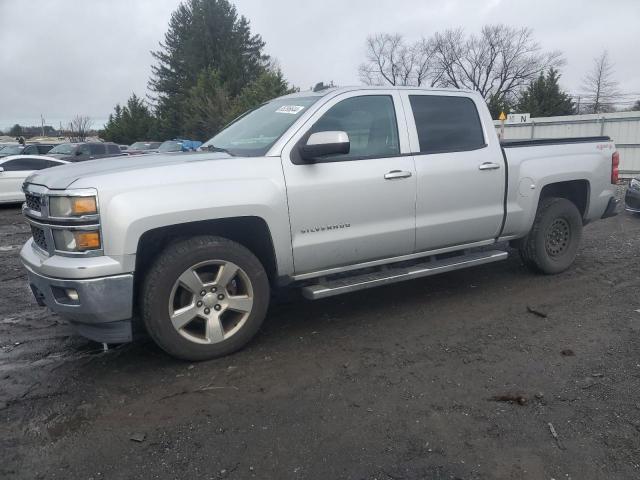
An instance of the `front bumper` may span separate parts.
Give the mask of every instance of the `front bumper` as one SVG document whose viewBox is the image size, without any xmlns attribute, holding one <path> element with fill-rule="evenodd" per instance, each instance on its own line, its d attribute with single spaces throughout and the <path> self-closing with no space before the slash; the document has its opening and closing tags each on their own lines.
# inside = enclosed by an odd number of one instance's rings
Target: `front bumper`
<svg viewBox="0 0 640 480">
<path fill-rule="evenodd" d="M 122 343 L 131 341 L 132 337 L 133 287 L 133 274 L 125 274 L 106 277 L 83 279 L 65 279 L 48 277 L 37 273 L 25 265 L 27 269 L 29 284 L 39 305 L 45 306 L 69 320 L 78 333 L 92 340 L 107 343 Z"/>
<path fill-rule="evenodd" d="M 630 212 L 635 213 L 640 213 L 640 191 L 628 188 L 625 196 L 625 209 Z"/>
</svg>

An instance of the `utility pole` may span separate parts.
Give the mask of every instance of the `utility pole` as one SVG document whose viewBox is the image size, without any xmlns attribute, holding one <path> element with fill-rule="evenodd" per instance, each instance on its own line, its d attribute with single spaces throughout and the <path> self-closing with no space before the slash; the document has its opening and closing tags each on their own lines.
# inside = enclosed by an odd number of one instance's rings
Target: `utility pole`
<svg viewBox="0 0 640 480">
<path fill-rule="evenodd" d="M 46 136 L 45 135 L 44 128 L 45 120 L 42 114 L 41 115 L 41 121 L 42 137 Z"/>
</svg>

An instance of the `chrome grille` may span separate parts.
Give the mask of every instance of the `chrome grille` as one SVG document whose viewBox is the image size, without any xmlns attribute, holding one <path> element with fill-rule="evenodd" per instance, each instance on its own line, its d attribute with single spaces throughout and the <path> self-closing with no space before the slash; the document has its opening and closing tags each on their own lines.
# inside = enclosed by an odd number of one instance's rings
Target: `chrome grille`
<svg viewBox="0 0 640 480">
<path fill-rule="evenodd" d="M 25 193 L 26 201 L 26 205 L 30 210 L 40 212 L 41 210 L 41 197 L 29 193 Z"/>
<path fill-rule="evenodd" d="M 31 225 L 31 230 L 34 241 L 38 247 L 42 248 L 43 250 L 47 251 L 47 244 L 45 235 L 43 230 L 35 226 Z"/>
</svg>

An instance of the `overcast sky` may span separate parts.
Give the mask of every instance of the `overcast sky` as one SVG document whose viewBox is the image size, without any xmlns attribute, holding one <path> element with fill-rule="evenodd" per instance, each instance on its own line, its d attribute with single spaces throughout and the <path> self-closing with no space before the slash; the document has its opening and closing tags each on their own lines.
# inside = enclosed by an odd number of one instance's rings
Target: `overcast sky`
<svg viewBox="0 0 640 480">
<path fill-rule="evenodd" d="M 303 90 L 320 81 L 333 81 L 340 85 L 359 84 L 357 69 L 364 56 L 364 43 L 367 35 L 378 32 L 398 32 L 413 40 L 450 27 L 461 26 L 474 33 L 487 23 L 505 23 L 516 27 L 529 26 L 544 49 L 561 49 L 567 62 L 560 83 L 572 93 L 580 91 L 581 79 L 592 64 L 593 58 L 607 48 L 614 63 L 621 90 L 640 93 L 640 55 L 638 47 L 640 0 L 327 0 L 315 2 L 299 0 L 236 0 L 237 10 L 250 20 L 254 32 L 261 34 L 266 43 L 266 52 L 277 59 L 287 79 Z M 0 0 L 0 129 L 17 123 L 39 125 L 41 113 L 49 125 L 66 122 L 75 114 L 88 114 L 96 127 L 101 126 L 117 102 L 123 103 L 133 91 L 144 96 L 152 62 L 150 53 L 162 39 L 171 13 L 180 0 Z"/>
</svg>

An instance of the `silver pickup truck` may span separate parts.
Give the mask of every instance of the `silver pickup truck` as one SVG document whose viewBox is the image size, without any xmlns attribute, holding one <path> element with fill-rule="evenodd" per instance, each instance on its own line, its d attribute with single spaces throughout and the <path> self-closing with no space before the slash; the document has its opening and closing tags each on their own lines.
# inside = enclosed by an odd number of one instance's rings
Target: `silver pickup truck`
<svg viewBox="0 0 640 480">
<path fill-rule="evenodd" d="M 557 274 L 574 262 L 584 224 L 615 214 L 614 185 L 618 177 L 618 154 L 608 137 L 500 142 L 483 98 L 471 91 L 353 87 L 292 94 L 272 100 L 236 119 L 195 153 L 133 156 L 85 162 L 34 173 L 24 185 L 26 200 L 23 210 L 33 234 L 20 252 L 36 300 L 68 319 L 80 334 L 100 342 L 117 343 L 132 340 L 132 325 L 139 319 L 150 336 L 169 354 L 187 360 L 200 360 L 228 354 L 242 347 L 255 335 L 265 317 L 273 291 L 297 287 L 310 300 L 502 260 L 509 254 L 498 247 L 508 241 L 519 250 L 525 265 L 538 273 Z"/>
</svg>

